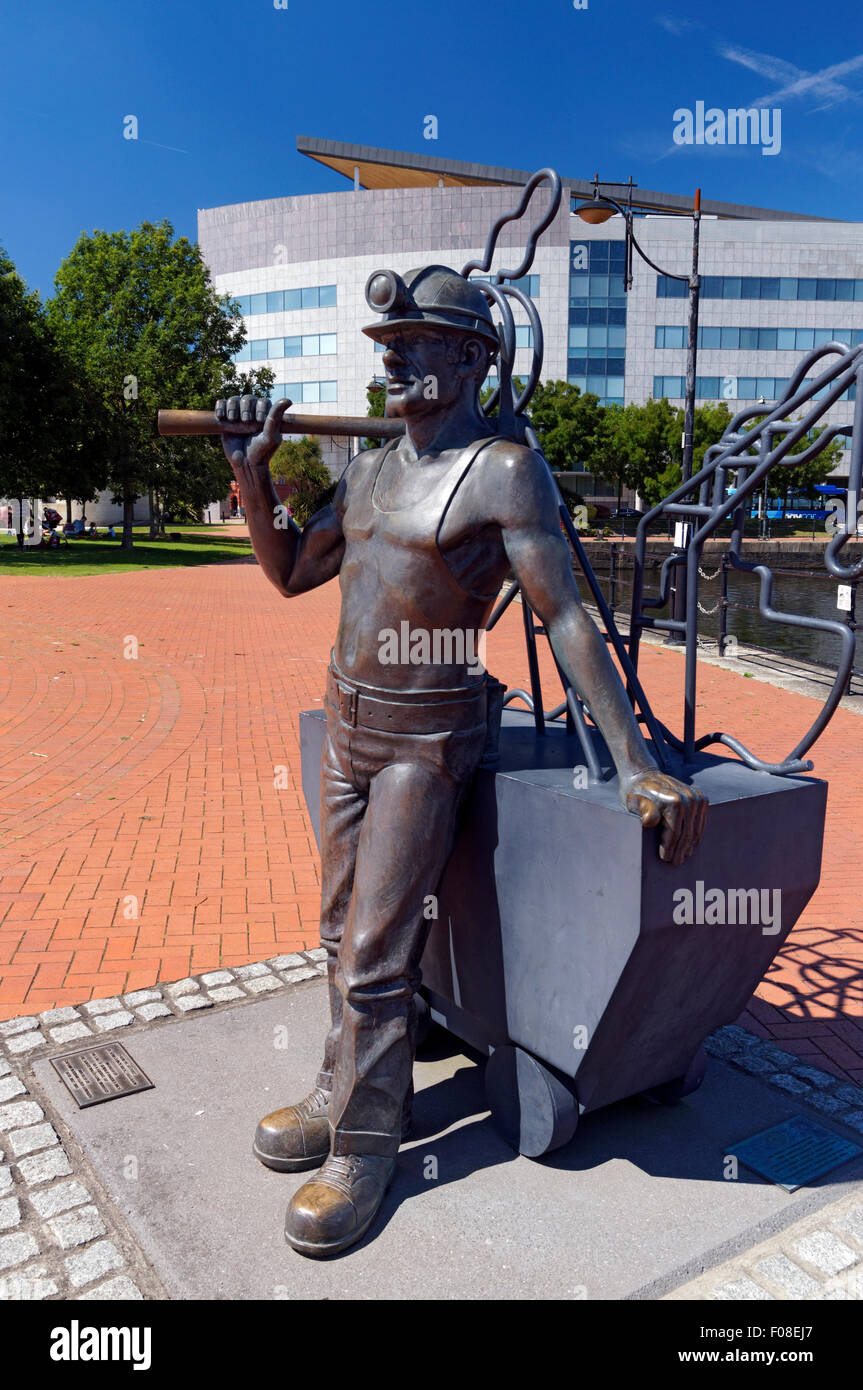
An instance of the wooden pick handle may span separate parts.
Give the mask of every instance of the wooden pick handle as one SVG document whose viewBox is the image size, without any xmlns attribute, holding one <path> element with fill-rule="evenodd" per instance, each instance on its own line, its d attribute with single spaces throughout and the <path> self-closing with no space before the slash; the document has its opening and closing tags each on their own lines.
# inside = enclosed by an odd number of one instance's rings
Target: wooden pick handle
<svg viewBox="0 0 863 1390">
<path fill-rule="evenodd" d="M 292 434 L 395 438 L 405 433 L 402 420 L 370 417 L 352 417 L 286 414 L 282 418 L 282 434 Z M 207 411 L 173 409 L 159 411 L 157 426 L 160 436 L 249 435 L 258 433 L 262 426 L 257 422 L 227 422 L 217 420 L 215 412 Z"/>
</svg>

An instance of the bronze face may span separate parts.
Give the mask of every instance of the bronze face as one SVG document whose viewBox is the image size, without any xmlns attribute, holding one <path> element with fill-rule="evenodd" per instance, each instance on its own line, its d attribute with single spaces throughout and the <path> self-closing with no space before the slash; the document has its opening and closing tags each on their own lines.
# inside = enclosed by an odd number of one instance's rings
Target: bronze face
<svg viewBox="0 0 863 1390">
<path fill-rule="evenodd" d="M 380 334 L 379 339 L 385 346 L 382 360 L 386 375 L 387 415 L 405 418 L 438 413 L 453 404 L 467 384 L 473 383 L 471 394 L 478 389 L 487 372 L 489 348 L 480 338 L 452 329 L 442 329 L 419 323 L 406 325 Z"/>
</svg>

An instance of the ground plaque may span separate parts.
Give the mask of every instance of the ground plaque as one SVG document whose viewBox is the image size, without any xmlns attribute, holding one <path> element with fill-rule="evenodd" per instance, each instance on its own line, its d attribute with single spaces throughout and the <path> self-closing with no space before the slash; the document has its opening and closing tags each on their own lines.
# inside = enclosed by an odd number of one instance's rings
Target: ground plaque
<svg viewBox="0 0 863 1390">
<path fill-rule="evenodd" d="M 797 1116 L 729 1147 L 729 1152 L 747 1166 L 791 1193 L 812 1180 L 846 1163 L 863 1153 L 863 1148 L 804 1116 Z"/>
<path fill-rule="evenodd" d="M 83 1108 L 155 1087 L 154 1085 L 120 1042 L 111 1042 L 50 1059 L 51 1063 L 79 1106 Z"/>
</svg>

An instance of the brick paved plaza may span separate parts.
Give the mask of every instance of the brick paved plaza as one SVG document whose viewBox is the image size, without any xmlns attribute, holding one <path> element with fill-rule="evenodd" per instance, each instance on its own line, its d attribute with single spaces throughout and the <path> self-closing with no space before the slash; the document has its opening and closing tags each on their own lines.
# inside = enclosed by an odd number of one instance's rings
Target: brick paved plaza
<svg viewBox="0 0 863 1390">
<path fill-rule="evenodd" d="M 317 945 L 318 857 L 299 777 L 298 711 L 319 704 L 338 612 L 336 583 L 288 602 L 279 597 L 252 562 L 180 570 L 64 579 L 6 578 L 0 608 L 0 1020 L 119 993 Z M 860 716 L 840 709 L 815 750 L 815 773 L 830 781 L 822 886 L 741 1021 L 745 1026 L 835 1075 L 863 1084 L 863 916 L 859 894 L 847 892 L 863 856 L 863 790 L 859 783 Z M 729 728 L 762 755 L 785 755 L 814 716 L 812 700 L 707 664 L 700 671 L 699 730 Z M 643 650 L 642 678 L 659 716 L 680 729 L 683 662 L 679 654 L 651 646 Z M 520 608 L 514 604 L 488 641 L 488 666 L 510 686 L 528 684 Z"/>
</svg>

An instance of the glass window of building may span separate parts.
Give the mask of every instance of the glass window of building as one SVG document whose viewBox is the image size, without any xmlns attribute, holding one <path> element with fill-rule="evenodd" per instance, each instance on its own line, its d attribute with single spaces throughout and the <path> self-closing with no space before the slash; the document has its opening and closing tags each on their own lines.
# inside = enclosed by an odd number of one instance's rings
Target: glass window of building
<svg viewBox="0 0 863 1390">
<path fill-rule="evenodd" d="M 623 284 L 625 249 L 622 240 L 598 240 L 572 242 L 570 246 L 570 272 L 569 355 L 566 379 L 581 390 L 595 393 L 602 402 L 621 402 L 623 397 L 626 333 L 626 297 Z"/>
<path fill-rule="evenodd" d="M 703 275 L 701 283 L 701 298 L 821 301 L 863 301 L 863 279 L 838 279 L 831 277 L 797 277 L 719 276 Z M 659 274 L 656 283 L 656 297 L 661 298 L 685 298 L 688 294 L 687 283 Z"/>
</svg>

